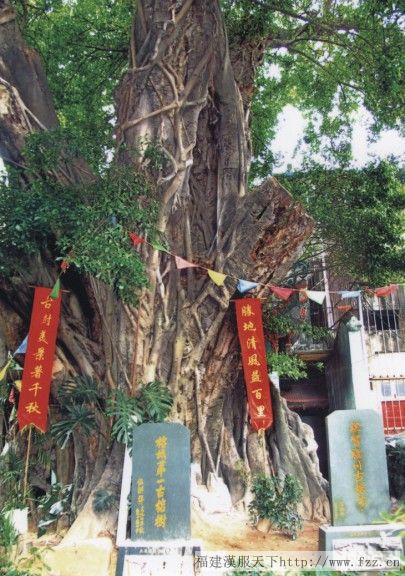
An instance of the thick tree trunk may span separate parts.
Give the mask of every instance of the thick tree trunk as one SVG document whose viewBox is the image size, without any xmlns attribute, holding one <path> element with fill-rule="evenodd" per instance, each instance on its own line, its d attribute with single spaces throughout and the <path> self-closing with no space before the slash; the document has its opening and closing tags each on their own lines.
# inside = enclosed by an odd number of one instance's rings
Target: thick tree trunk
<svg viewBox="0 0 405 576">
<path fill-rule="evenodd" d="M 160 150 L 166 160 L 160 174 L 153 174 L 160 203 L 158 226 L 173 253 L 229 275 L 223 288 L 217 287 L 198 269 L 178 271 L 170 255 L 141 246 L 149 277 L 149 285 L 140 296 L 139 308 L 131 309 L 113 301 L 111 291 L 92 280 L 84 284 L 73 272 L 66 276 L 66 285 L 72 293 L 65 299 L 57 352 L 68 373 L 91 373 L 111 387 L 123 381 L 133 394 L 141 383 L 157 379 L 167 384 L 176 398 L 172 417 L 191 428 L 193 459 L 201 460 L 207 473 L 217 461 L 235 503 L 242 498 L 245 490 L 236 466 L 241 459 L 252 472 L 260 468 L 256 434 L 249 430 L 246 418 L 246 397 L 241 375 L 232 300 L 238 277 L 264 282 L 281 280 L 313 228 L 310 219 L 273 178 L 247 193 L 249 157 L 247 121 L 249 98 L 242 100 L 229 55 L 222 15 L 217 1 L 201 2 L 182 0 L 169 8 L 164 0 L 139 0 L 132 34 L 130 66 L 117 92 L 117 162 L 133 165 L 136 170 L 149 171 L 144 150 L 146 141 Z M 28 57 L 6 1 L 0 0 L 0 131 L 2 156 L 15 165 L 25 165 L 21 152 L 27 133 L 55 126 L 55 115 L 37 56 Z M 299 421 L 275 395 L 276 428 L 267 435 L 268 451 L 277 471 L 296 473 L 304 481 L 307 516 L 326 512 L 327 500 L 321 476 L 305 452 L 305 434 Z M 96 517 L 91 508 L 90 496 L 98 485 L 106 486 L 111 479 L 111 466 L 117 467 L 117 452 L 114 448 L 107 463 L 106 447 L 100 439 L 92 438 L 89 457 L 93 470 L 77 476 L 81 494 L 76 493 L 76 505 L 91 518 L 91 535 L 114 524 L 114 515 Z M 12 307 L 27 324 L 30 299 L 26 288 L 16 297 L 16 284 L 4 281 L 1 295 L 5 312 Z M 35 272 L 28 273 L 23 282 L 52 284 L 52 269 L 43 259 Z M 77 182 L 92 176 L 82 162 L 61 171 Z M 17 77 L 15 61 L 25 61 L 33 91 L 24 91 L 24 81 Z M 83 527 L 80 515 L 76 522 L 78 538 Z M 76 438 L 78 453 L 83 439 Z"/>
</svg>

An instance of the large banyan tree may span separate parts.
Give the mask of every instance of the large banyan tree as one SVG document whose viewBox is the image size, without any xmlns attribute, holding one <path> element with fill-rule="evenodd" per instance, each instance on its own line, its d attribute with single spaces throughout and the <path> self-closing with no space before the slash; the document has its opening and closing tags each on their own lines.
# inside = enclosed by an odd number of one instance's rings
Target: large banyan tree
<svg viewBox="0 0 405 576">
<path fill-rule="evenodd" d="M 218 467 L 236 504 L 244 497 L 245 487 L 241 466 L 254 473 L 264 466 L 257 435 L 249 426 L 232 301 L 238 277 L 262 283 L 281 282 L 314 227 L 311 218 L 269 174 L 274 161 L 269 145 L 274 134 L 277 115 L 288 102 L 314 113 L 307 144 L 317 147 L 322 136 L 324 151 L 347 156 L 345 145 L 352 110 L 361 102 L 372 112 L 379 127 L 396 125 L 400 108 L 388 95 L 397 89 L 398 73 L 393 63 L 400 48 L 400 12 L 394 2 L 328 2 L 263 0 L 209 1 L 122 0 L 118 2 L 89 0 L 33 2 L 0 0 L 0 152 L 8 171 L 1 189 L 0 335 L 4 346 L 13 349 L 28 328 L 34 285 L 52 286 L 59 272 L 59 259 L 66 259 L 71 265 L 62 276 L 63 300 L 51 401 L 51 421 L 58 421 L 64 403 L 59 389 L 67 379 L 87 375 L 97 382 L 100 398 L 117 389 L 135 397 L 142 383 L 161 382 L 174 396 L 171 417 L 191 429 L 193 460 L 201 462 L 204 475 Z M 61 480 L 74 481 L 75 526 L 82 536 L 114 528 L 114 507 L 101 516 L 92 510 L 93 494 L 101 489 L 117 495 L 124 448 L 110 436 L 113 420 L 100 419 L 97 427 L 75 426 L 67 449 L 56 453 L 56 467 Z M 296 474 L 304 486 L 306 517 L 324 517 L 329 515 L 325 484 L 313 455 L 308 452 L 305 426 L 273 389 L 275 425 L 266 435 L 266 457 L 274 472 Z M 228 275 L 223 287 L 216 286 L 202 269 L 177 270 L 172 255 L 150 244 L 165 246 L 171 253 Z M 152 242 L 132 247 L 127 233 L 131 231 Z"/>
</svg>

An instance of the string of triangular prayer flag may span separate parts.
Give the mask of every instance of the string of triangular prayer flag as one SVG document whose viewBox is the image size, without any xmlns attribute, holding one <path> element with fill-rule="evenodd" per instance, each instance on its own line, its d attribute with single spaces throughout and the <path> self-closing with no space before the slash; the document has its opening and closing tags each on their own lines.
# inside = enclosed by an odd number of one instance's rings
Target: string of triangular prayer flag
<svg viewBox="0 0 405 576">
<path fill-rule="evenodd" d="M 174 257 L 176 268 L 182 270 L 192 268 L 199 268 L 205 270 L 212 281 L 218 286 L 223 286 L 227 277 L 237 280 L 237 289 L 239 293 L 244 294 L 260 286 L 269 288 L 274 295 L 282 300 L 287 301 L 295 291 L 305 294 L 311 300 L 321 305 L 324 303 L 326 296 L 326 291 L 309 290 L 301 288 L 289 288 L 260 283 L 244 279 L 237 278 L 225 273 L 219 272 L 187 260 L 177 255 L 172 253 L 159 242 L 149 242 L 132 231 L 128 233 L 134 247 L 144 244 L 148 244 L 157 250 L 162 251 Z M 393 284 L 372 290 L 368 288 L 364 291 L 379 297 L 385 297 L 394 294 L 398 288 L 399 284 Z M 340 290 L 338 291 L 328 291 L 332 293 L 340 294 L 342 299 L 358 298 L 362 292 L 359 290 Z"/>
</svg>

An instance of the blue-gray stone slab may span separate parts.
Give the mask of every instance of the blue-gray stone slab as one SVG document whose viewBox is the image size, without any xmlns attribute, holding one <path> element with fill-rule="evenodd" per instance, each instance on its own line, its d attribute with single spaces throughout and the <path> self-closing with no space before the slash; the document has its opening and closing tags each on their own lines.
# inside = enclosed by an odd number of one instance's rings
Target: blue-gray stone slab
<svg viewBox="0 0 405 576">
<path fill-rule="evenodd" d="M 181 424 L 173 423 L 147 423 L 139 426 L 135 426 L 133 431 L 131 509 L 131 539 L 160 541 L 178 539 L 187 539 L 191 537 L 190 507 L 190 434 L 188 429 Z"/>
<path fill-rule="evenodd" d="M 345 540 L 349 539 L 361 541 L 368 538 L 370 539 L 392 537 L 401 537 L 405 530 L 405 524 L 377 524 L 375 525 L 349 526 L 340 526 L 338 527 L 326 525 L 321 525 L 319 529 L 319 549 L 322 551 L 326 551 L 333 550 L 335 543 L 341 540 Z"/>
<path fill-rule="evenodd" d="M 381 521 L 381 513 L 389 511 L 390 506 L 387 467 L 382 421 L 381 416 L 373 410 L 339 410 L 334 412 L 326 418 L 329 460 L 329 475 L 332 505 L 332 526 L 348 526 L 370 524 L 376 521 Z"/>
</svg>

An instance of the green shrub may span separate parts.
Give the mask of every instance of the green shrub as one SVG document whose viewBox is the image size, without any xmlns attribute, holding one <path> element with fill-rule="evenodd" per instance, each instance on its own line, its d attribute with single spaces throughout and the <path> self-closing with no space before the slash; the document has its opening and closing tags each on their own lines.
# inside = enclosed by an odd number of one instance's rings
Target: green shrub
<svg viewBox="0 0 405 576">
<path fill-rule="evenodd" d="M 254 497 L 249 507 L 249 511 L 252 519 L 255 523 L 260 519 L 268 519 L 274 527 L 295 540 L 303 525 L 302 519 L 298 512 L 297 507 L 302 498 L 303 489 L 298 479 L 288 474 L 283 481 L 276 477 L 269 477 L 263 474 L 258 474 L 253 477 L 251 489 Z"/>
<path fill-rule="evenodd" d="M 111 436 L 116 440 L 127 445 L 132 445 L 132 429 L 134 424 L 140 424 L 146 422 L 162 422 L 169 414 L 173 401 L 172 394 L 166 386 L 158 381 L 150 382 L 142 385 L 137 396 L 130 396 L 120 389 L 114 390 L 106 399 L 101 384 L 90 377 L 78 377 L 64 383 L 59 392 L 59 398 L 62 404 L 63 418 L 52 424 L 50 432 L 57 444 L 63 448 L 67 445 L 73 434 L 77 430 L 89 435 L 98 429 L 100 418 L 112 418 L 111 431 Z"/>
<path fill-rule="evenodd" d="M 277 372 L 280 377 L 286 377 L 295 380 L 307 377 L 307 368 L 305 362 L 297 356 L 284 353 L 268 352 L 267 357 L 268 367 L 271 372 Z"/>
</svg>

